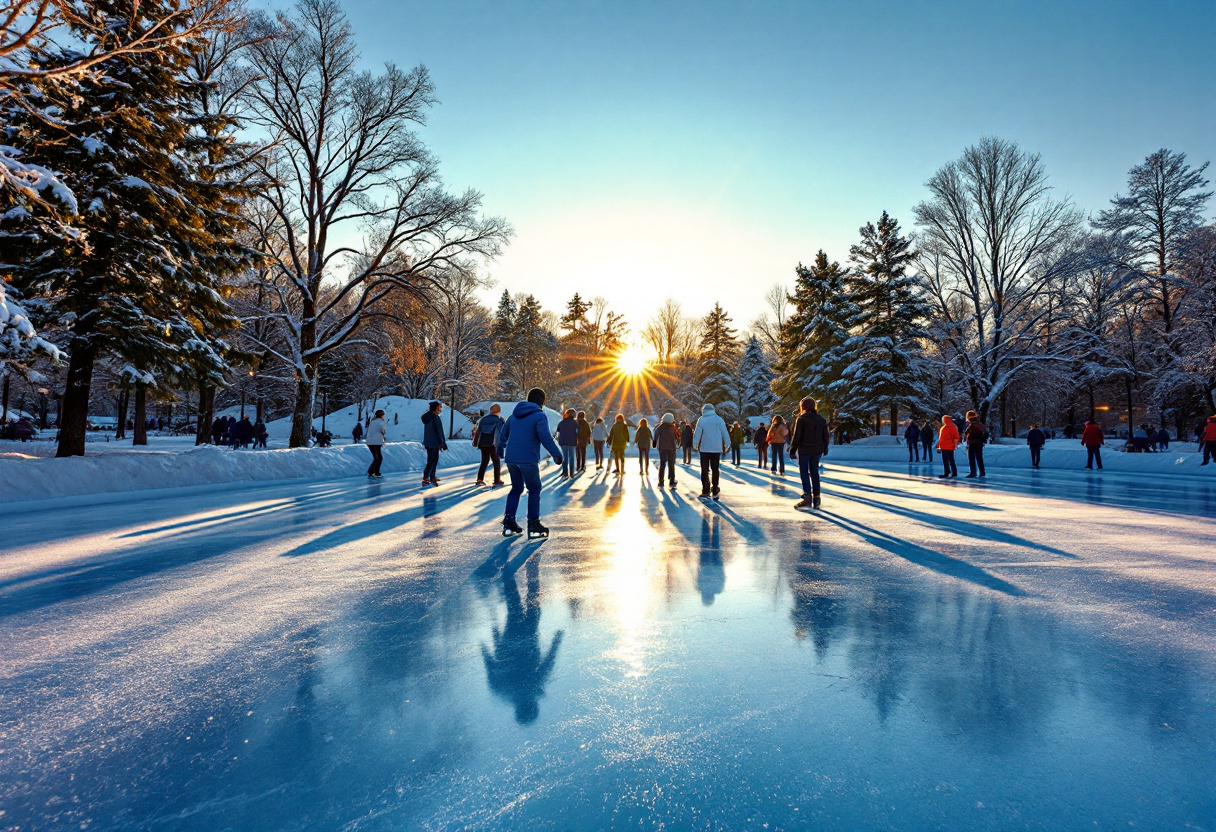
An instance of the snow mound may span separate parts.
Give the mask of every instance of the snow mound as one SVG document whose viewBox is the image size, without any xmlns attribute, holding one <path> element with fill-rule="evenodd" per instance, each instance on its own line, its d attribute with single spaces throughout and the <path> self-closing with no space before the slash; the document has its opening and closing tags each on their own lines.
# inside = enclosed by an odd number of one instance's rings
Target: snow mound
<svg viewBox="0 0 1216 832">
<path fill-rule="evenodd" d="M 365 417 L 380 409 L 385 410 L 388 441 L 421 442 L 423 437 L 422 415 L 429 409 L 430 399 L 417 399 L 398 396 L 386 396 L 378 399 L 368 408 L 364 408 Z M 359 409 L 357 405 L 351 406 L 330 412 L 325 418 L 325 428 L 337 436 L 350 436 L 358 417 Z M 457 412 L 453 417 L 445 403 L 442 419 L 444 431 L 447 436 L 450 418 L 457 438 L 471 439 L 473 424 L 464 414 Z M 266 426 L 271 437 L 289 437 L 291 432 L 291 418 L 287 417 L 270 423 Z M 323 417 L 318 416 L 313 421 L 313 426 L 320 431 Z"/>
<path fill-rule="evenodd" d="M 292 479 L 329 479 L 364 475 L 371 458 L 365 446 L 355 445 L 325 448 L 278 449 L 265 451 L 237 450 L 203 444 L 185 452 L 144 452 L 65 458 L 35 458 L 18 454 L 0 455 L 0 482 L 20 483 L 20 487 L 0 489 L 0 503 L 102 493 Z M 421 471 L 426 462 L 426 450 L 416 441 L 385 444 L 383 470 L 388 478 L 401 472 Z M 469 464 L 480 459 L 480 452 L 468 441 L 453 441 L 448 451 L 441 453 L 440 466 Z"/>
</svg>

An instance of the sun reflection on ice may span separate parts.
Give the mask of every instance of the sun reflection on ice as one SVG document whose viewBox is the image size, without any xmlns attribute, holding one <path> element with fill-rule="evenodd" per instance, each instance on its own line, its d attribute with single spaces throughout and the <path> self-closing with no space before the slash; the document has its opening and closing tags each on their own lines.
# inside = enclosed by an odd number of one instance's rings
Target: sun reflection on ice
<svg viewBox="0 0 1216 832">
<path fill-rule="evenodd" d="M 662 548 L 662 538 L 647 521 L 642 507 L 639 486 L 630 481 L 631 488 L 625 488 L 623 483 L 616 483 L 613 488 L 623 488 L 622 509 L 608 519 L 604 531 L 606 561 L 603 584 L 607 603 L 611 604 L 612 617 L 620 631 L 620 639 L 616 648 L 610 655 L 618 659 L 628 667 L 627 676 L 638 677 L 648 672 L 645 663 L 647 645 L 654 644 L 651 632 L 655 625 L 651 612 L 652 590 L 656 577 L 661 577 L 662 565 L 652 556 Z"/>
</svg>

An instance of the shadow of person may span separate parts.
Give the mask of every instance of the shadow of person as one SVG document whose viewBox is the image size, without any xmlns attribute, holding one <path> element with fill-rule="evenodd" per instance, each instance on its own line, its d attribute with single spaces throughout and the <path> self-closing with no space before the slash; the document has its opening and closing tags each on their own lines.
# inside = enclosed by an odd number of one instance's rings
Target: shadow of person
<svg viewBox="0 0 1216 832">
<path fill-rule="evenodd" d="M 493 650 L 483 644 L 482 651 L 489 686 L 492 692 L 513 705 L 516 722 L 522 725 L 535 722 L 539 715 L 539 700 L 544 694 L 544 686 L 553 669 L 563 632 L 559 630 L 554 636 L 547 652 L 542 650 L 539 633 L 540 613 L 540 585 L 537 558 L 530 558 L 526 563 L 526 596 L 521 597 L 514 570 L 504 569 L 502 580 L 503 592 L 507 607 L 507 619 L 501 631 L 495 626 L 493 630 Z"/>
<path fill-rule="evenodd" d="M 821 661 L 826 654 L 832 632 L 840 624 L 842 600 L 839 589 L 828 579 L 822 559 L 819 541 L 811 539 L 802 539 L 800 543 L 800 552 L 789 579 L 793 597 L 791 613 L 795 637 L 800 640 L 811 637 L 817 655 Z"/>
<path fill-rule="evenodd" d="M 725 576 L 721 553 L 720 530 L 720 519 L 716 514 L 708 517 L 702 516 L 700 549 L 697 576 L 697 586 L 700 593 L 703 605 L 708 606 L 713 604 L 716 598 L 725 588 Z"/>
</svg>

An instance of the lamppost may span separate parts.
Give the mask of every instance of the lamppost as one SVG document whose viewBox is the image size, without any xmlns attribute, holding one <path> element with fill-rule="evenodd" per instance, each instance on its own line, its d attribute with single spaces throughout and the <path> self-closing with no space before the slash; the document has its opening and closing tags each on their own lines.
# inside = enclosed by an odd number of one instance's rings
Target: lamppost
<svg viewBox="0 0 1216 832">
<path fill-rule="evenodd" d="M 465 383 L 461 380 L 457 379 L 449 380 L 443 382 L 443 386 L 449 388 L 450 395 L 449 416 L 449 439 L 454 439 L 454 425 L 455 397 L 456 389 Z"/>
</svg>

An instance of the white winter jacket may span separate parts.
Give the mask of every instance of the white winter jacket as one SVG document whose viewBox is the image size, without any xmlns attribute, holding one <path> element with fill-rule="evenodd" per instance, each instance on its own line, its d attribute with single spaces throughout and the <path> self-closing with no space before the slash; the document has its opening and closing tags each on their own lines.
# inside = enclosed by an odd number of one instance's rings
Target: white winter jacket
<svg viewBox="0 0 1216 832">
<path fill-rule="evenodd" d="M 693 446 L 698 452 L 715 453 L 725 453 L 729 450 L 730 442 L 729 430 L 724 420 L 717 415 L 712 404 L 706 403 L 702 409 L 702 416 L 697 422 L 693 438 Z"/>
<path fill-rule="evenodd" d="M 609 434 L 609 429 L 607 424 L 603 423 L 593 424 L 592 431 L 592 440 L 596 442 L 607 441 Z"/>
<path fill-rule="evenodd" d="M 386 423 L 384 419 L 376 418 L 369 425 L 366 438 L 366 445 L 373 446 L 379 446 L 385 444 L 386 436 Z"/>
</svg>

